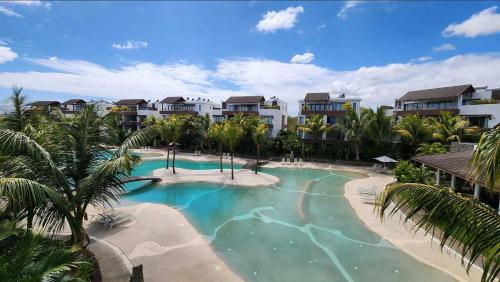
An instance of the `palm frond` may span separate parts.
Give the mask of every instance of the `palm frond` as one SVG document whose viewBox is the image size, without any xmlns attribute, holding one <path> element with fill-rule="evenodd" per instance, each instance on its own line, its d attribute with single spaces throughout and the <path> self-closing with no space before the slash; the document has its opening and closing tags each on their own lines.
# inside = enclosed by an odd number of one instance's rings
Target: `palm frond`
<svg viewBox="0 0 500 282">
<path fill-rule="evenodd" d="M 473 199 L 465 198 L 449 189 L 444 189 L 423 184 L 409 183 L 390 185 L 377 200 L 379 216 L 383 220 L 385 216 L 394 216 L 398 211 L 402 211 L 405 224 L 411 223 L 413 230 L 421 228 L 434 236 L 439 233 L 438 237 L 442 248 L 447 244 L 453 247 L 459 247 L 462 263 L 466 266 L 468 272 L 476 261 L 482 259 L 483 270 L 482 281 L 494 281 L 500 271 L 500 216 L 491 208 Z M 468 263 L 465 258 L 469 257 Z"/>
</svg>

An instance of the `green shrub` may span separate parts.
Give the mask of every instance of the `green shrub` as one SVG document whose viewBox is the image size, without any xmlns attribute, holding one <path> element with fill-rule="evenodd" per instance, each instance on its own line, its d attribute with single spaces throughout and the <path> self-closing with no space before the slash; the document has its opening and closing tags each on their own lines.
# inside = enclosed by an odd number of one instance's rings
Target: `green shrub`
<svg viewBox="0 0 500 282">
<path fill-rule="evenodd" d="M 444 145 L 438 142 L 435 142 L 431 144 L 425 143 L 421 144 L 417 150 L 418 155 L 427 155 L 438 154 L 447 153 L 449 150 L 449 146 L 445 145 Z"/>
<path fill-rule="evenodd" d="M 397 165 L 394 171 L 397 181 L 401 183 L 412 183 L 433 184 L 434 181 L 433 173 L 430 169 L 423 167 L 417 167 L 409 161 L 400 161 Z"/>
</svg>

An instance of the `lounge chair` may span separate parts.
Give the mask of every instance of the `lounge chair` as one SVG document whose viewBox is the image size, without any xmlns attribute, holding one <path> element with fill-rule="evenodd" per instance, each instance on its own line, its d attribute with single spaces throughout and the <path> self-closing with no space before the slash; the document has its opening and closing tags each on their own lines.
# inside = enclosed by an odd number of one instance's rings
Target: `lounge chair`
<svg viewBox="0 0 500 282">
<path fill-rule="evenodd" d="M 285 165 L 285 158 L 282 158 L 281 160 L 281 164 L 284 165 Z"/>
<path fill-rule="evenodd" d="M 299 165 L 302 166 L 304 165 L 303 160 L 301 157 L 299 160 Z"/>
<path fill-rule="evenodd" d="M 111 211 L 113 212 L 109 212 L 101 214 L 97 222 L 107 227 L 108 227 L 110 231 L 112 229 L 114 225 L 120 224 L 124 222 L 126 222 L 132 219 L 133 218 L 130 214 L 113 210 Z"/>
<path fill-rule="evenodd" d="M 299 163 L 299 160 L 300 159 L 296 158 L 294 160 L 294 164 L 296 167 Z"/>
<path fill-rule="evenodd" d="M 377 191 L 377 187 L 374 185 L 370 187 L 363 187 L 358 188 L 358 193 L 361 194 L 375 194 Z"/>
<path fill-rule="evenodd" d="M 358 192 L 360 196 L 361 201 L 365 203 L 368 203 L 373 204 L 376 202 L 377 192 L 377 187 L 375 186 L 371 186 L 373 187 L 363 188 L 358 188 Z"/>
</svg>

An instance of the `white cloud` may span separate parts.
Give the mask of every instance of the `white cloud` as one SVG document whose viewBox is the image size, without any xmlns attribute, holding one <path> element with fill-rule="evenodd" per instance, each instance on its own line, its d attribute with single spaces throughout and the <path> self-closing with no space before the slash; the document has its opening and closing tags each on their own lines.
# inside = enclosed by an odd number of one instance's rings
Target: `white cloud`
<svg viewBox="0 0 500 282">
<path fill-rule="evenodd" d="M 278 30 L 283 29 L 287 30 L 293 27 L 297 20 L 297 16 L 305 11 L 302 6 L 298 6 L 296 7 L 288 7 L 287 9 L 279 11 L 269 11 L 263 15 L 261 19 L 256 26 L 256 29 L 261 32 L 268 33 L 273 33 Z"/>
<path fill-rule="evenodd" d="M 310 52 L 307 52 L 303 54 L 298 54 L 293 56 L 290 61 L 292 63 L 310 63 L 314 58 L 314 54 Z"/>
<path fill-rule="evenodd" d="M 443 35 L 447 37 L 454 36 L 463 36 L 471 38 L 484 35 L 489 35 L 500 32 L 500 14 L 496 12 L 497 6 L 493 6 L 475 14 L 474 14 L 468 19 L 461 23 L 452 23 L 443 31 Z"/>
<path fill-rule="evenodd" d="M 362 3 L 362 1 L 352 0 L 348 0 L 350 1 L 345 1 L 345 2 L 341 9 L 338 13 L 337 15 L 339 18 L 346 19 L 347 17 L 347 13 L 351 10 L 353 9 L 361 3 Z"/>
<path fill-rule="evenodd" d="M 296 114 L 298 110 L 297 101 L 304 97 L 305 93 L 313 91 L 329 91 L 333 94 L 345 93 L 349 96 L 361 97 L 363 106 L 372 107 L 384 104 L 393 105 L 394 99 L 411 90 L 470 83 L 474 85 L 487 85 L 498 88 L 500 73 L 500 53 L 458 55 L 447 59 L 413 63 L 398 63 L 379 66 L 362 67 L 354 70 L 339 71 L 311 64 L 295 64 L 266 59 L 248 58 L 241 58 L 222 60 L 212 69 L 185 63 L 179 63 L 159 65 L 151 63 L 136 63 L 117 68 L 108 68 L 91 62 L 79 60 L 66 60 L 57 58 L 29 59 L 34 65 L 47 67 L 50 71 L 0 72 L 0 87 L 9 88 L 15 84 L 22 86 L 27 90 L 36 90 L 77 95 L 117 98 L 134 98 L 161 99 L 169 95 L 198 96 L 216 101 L 220 101 L 231 95 L 263 95 L 267 97 L 276 95 L 290 104 L 289 108 L 291 112 Z"/>
<path fill-rule="evenodd" d="M 457 48 L 453 45 L 448 43 L 444 43 L 446 44 L 443 44 L 432 49 L 432 50 L 436 52 L 445 51 L 451 51 L 456 49 Z"/>
<path fill-rule="evenodd" d="M 45 1 L 35 1 L 37 0 L 30 1 L 26 1 L 21 0 L 17 1 L 3 1 L 3 3 L 14 5 L 28 6 L 32 6 L 34 7 L 39 6 L 44 7 L 48 9 L 50 9 L 52 5 L 52 3 Z"/>
<path fill-rule="evenodd" d="M 318 30 L 325 29 L 327 26 L 327 24 L 321 24 L 317 26 L 316 29 Z"/>
<path fill-rule="evenodd" d="M 421 56 L 423 57 L 419 57 L 415 59 L 410 60 L 410 62 L 425 62 L 433 59 L 431 58 L 433 57 L 427 56 Z"/>
<path fill-rule="evenodd" d="M 13 60 L 17 58 L 19 56 L 13 51 L 12 51 L 10 47 L 0 46 L 0 64 L 2 64 Z"/>
<path fill-rule="evenodd" d="M 113 48 L 118 49 L 124 50 L 125 49 L 135 49 L 146 48 L 148 47 L 148 43 L 144 41 L 140 41 L 128 40 L 124 44 L 114 43 L 112 45 Z"/>
<path fill-rule="evenodd" d="M 19 14 L 12 10 L 2 6 L 0 6 L 0 13 L 6 15 L 6 16 L 23 17 L 21 14 Z"/>
</svg>

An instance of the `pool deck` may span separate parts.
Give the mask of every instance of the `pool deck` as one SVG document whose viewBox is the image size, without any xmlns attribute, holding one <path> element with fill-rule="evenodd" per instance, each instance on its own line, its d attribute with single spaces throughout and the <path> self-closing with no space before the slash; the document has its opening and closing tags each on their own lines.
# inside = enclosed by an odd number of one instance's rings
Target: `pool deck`
<svg viewBox="0 0 500 282">
<path fill-rule="evenodd" d="M 167 277 L 172 281 L 242 281 L 218 256 L 207 242 L 180 212 L 173 208 L 159 204 L 134 204 L 116 209 L 132 214 L 135 219 L 129 223 L 114 227 L 110 232 L 95 226 L 88 228 L 90 234 L 108 241 L 121 248 L 134 264 L 143 264 L 146 281 L 162 281 Z M 480 281 L 481 273 L 479 267 L 473 267 L 468 276 L 461 264 L 459 256 L 447 249 L 441 253 L 439 243 L 420 231 L 415 234 L 401 224 L 399 217 L 386 218 L 382 223 L 374 211 L 374 206 L 362 202 L 357 192 L 358 188 L 376 185 L 379 192 L 384 189 L 385 185 L 394 181 L 393 175 L 370 173 L 363 168 L 307 162 L 302 166 L 295 166 L 299 168 L 323 169 L 363 173 L 369 177 L 347 182 L 344 188 L 345 196 L 360 219 L 368 228 L 416 259 L 443 271 L 460 281 Z M 204 181 L 249 186 L 248 183 L 259 181 L 253 172 L 248 170 L 235 170 L 236 183 L 230 181 L 230 169 L 221 174 L 217 169 L 205 172 L 176 169 L 178 173 L 174 176 L 163 168 L 154 172 L 164 176 L 165 183 L 191 181 Z M 199 156 L 180 154 L 177 158 L 201 161 L 218 161 L 218 157 L 209 155 Z M 283 165 L 278 162 L 271 162 L 265 167 L 296 167 L 292 165 Z M 157 150 L 139 150 L 139 152 L 157 153 Z M 235 163 L 245 163 L 244 159 L 235 158 Z M 157 159 L 162 157 L 144 158 L 145 159 Z"/>
</svg>

